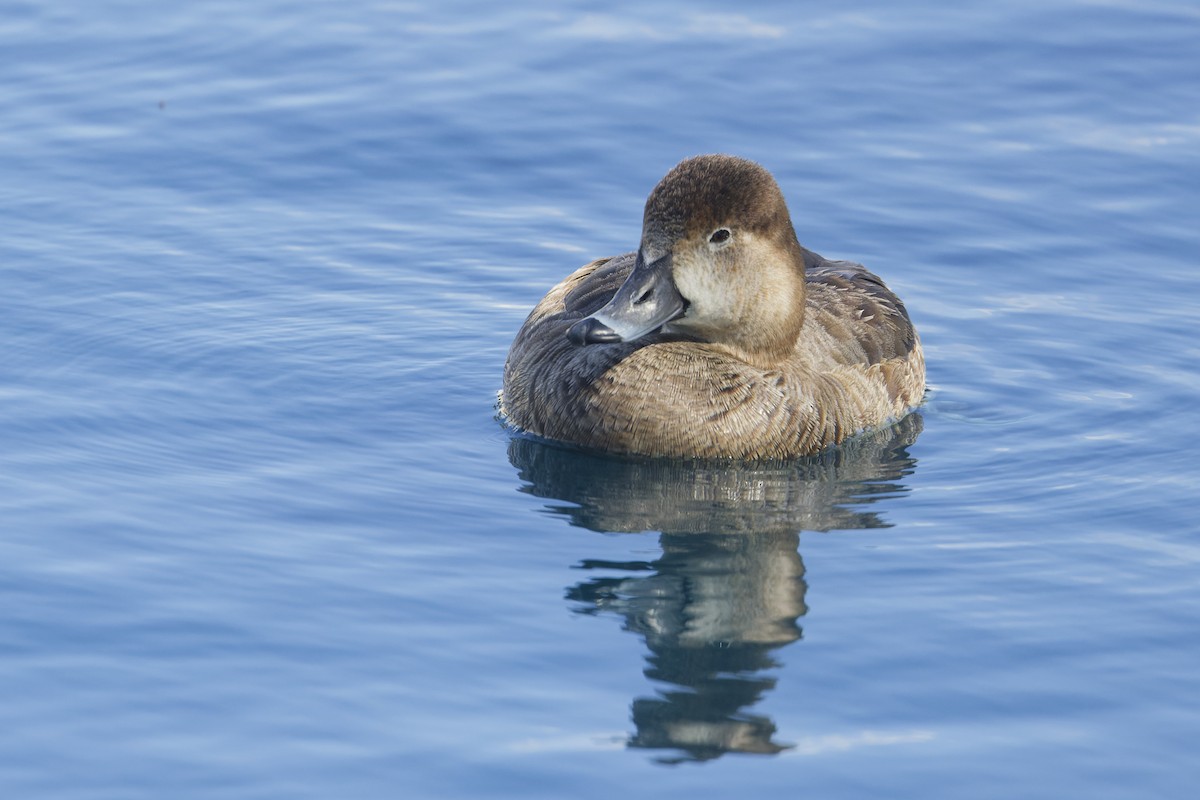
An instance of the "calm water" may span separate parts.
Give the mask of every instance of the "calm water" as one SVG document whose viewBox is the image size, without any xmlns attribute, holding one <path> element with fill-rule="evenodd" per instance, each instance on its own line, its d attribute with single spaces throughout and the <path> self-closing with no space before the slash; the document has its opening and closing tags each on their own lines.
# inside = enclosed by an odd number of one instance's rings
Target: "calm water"
<svg viewBox="0 0 1200 800">
<path fill-rule="evenodd" d="M 1188 1 L 765 4 L 736 13 L 715 4 L 266 2 L 0 2 L 0 520 L 0 794 L 25 798 L 726 797 L 1189 798 L 1200 775 L 1200 532 L 1196 521 L 1200 304 L 1200 8 Z M 932 394 L 919 416 L 822 458 L 785 465 L 711 466 L 591 457 L 513 437 L 493 417 L 505 350 L 528 310 L 555 281 L 589 259 L 635 247 L 645 193 L 680 157 L 715 150 L 758 159 L 778 176 L 807 247 L 871 265 L 903 296 L 926 344 Z"/>
</svg>

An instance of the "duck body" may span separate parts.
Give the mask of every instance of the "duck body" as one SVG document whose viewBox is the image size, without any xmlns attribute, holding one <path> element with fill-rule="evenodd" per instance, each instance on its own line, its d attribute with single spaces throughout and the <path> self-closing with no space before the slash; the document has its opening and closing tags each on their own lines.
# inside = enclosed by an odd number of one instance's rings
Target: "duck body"
<svg viewBox="0 0 1200 800">
<path fill-rule="evenodd" d="M 856 433 L 897 420 L 921 402 L 926 384 L 920 340 L 900 299 L 862 265 L 826 259 L 799 245 L 779 187 L 762 166 L 730 156 L 702 156 L 682 162 L 661 181 L 647 202 L 639 251 L 588 263 L 554 287 L 533 309 L 515 338 L 505 363 L 500 412 L 512 426 L 542 437 L 614 453 L 693 458 L 783 459 L 814 454 Z"/>
</svg>

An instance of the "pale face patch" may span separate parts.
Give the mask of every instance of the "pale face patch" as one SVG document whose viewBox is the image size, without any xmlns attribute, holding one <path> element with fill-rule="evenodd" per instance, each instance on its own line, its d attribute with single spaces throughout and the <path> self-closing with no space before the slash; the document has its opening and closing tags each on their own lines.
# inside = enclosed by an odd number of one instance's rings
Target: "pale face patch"
<svg viewBox="0 0 1200 800">
<path fill-rule="evenodd" d="M 673 254 L 674 279 L 680 293 L 690 303 L 686 315 L 672 323 L 672 329 L 697 334 L 710 341 L 736 343 L 752 346 L 756 338 L 772 339 L 777 325 L 791 315 L 801 312 L 791 254 L 778 247 L 774 241 L 761 238 L 747 231 L 737 229 L 726 239 L 713 243 L 709 233 L 678 243 Z"/>
</svg>

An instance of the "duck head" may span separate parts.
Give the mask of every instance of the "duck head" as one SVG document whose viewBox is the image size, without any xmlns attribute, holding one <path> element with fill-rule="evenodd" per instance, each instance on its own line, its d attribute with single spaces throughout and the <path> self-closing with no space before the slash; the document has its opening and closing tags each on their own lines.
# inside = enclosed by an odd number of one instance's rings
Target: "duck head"
<svg viewBox="0 0 1200 800">
<path fill-rule="evenodd" d="M 630 342 L 657 330 L 684 334 L 719 347 L 744 360 L 769 367 L 793 350 L 804 318 L 804 252 L 797 239 L 783 196 L 771 174 L 753 162 L 725 155 L 708 155 L 687 159 L 671 170 L 652 191 L 645 206 L 642 236 L 634 269 L 606 306 L 572 326 L 566 335 L 577 344 Z"/>
</svg>

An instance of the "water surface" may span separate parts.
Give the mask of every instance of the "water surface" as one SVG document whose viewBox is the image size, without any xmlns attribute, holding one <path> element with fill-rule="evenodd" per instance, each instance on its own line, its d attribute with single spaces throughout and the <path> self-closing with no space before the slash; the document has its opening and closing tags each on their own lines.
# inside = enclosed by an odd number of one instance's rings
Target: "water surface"
<svg viewBox="0 0 1200 800">
<path fill-rule="evenodd" d="M 0 788 L 11 797 L 646 797 L 810 794 L 823 797 L 1190 797 L 1196 778 L 1200 569 L 1195 458 L 1200 180 L 1200 15 L 1190 2 L 857 3 L 851 7 L 594 4 L 194 3 L 115 2 L 5 5 L 0 18 L 0 209 L 0 400 L 0 648 Z M 870 265 L 903 297 L 927 348 L 931 396 L 918 416 L 839 451 L 790 464 L 727 465 L 597 457 L 511 435 L 494 417 L 504 355 L 525 314 L 552 284 L 588 260 L 634 248 L 646 192 L 681 157 L 725 151 L 759 160 L 778 177 L 806 247 Z"/>
</svg>

